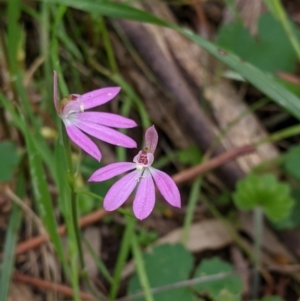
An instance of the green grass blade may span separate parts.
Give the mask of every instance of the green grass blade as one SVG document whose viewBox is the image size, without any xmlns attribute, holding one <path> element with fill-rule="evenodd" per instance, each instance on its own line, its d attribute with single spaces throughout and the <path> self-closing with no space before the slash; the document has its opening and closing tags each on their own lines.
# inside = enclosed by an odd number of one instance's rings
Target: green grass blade
<svg viewBox="0 0 300 301">
<path fill-rule="evenodd" d="M 94 261 L 99 271 L 106 280 L 111 284 L 113 283 L 113 280 L 108 270 L 105 265 L 101 259 L 102 258 L 98 256 L 91 245 L 87 239 L 83 236 L 83 242 Z"/>
<path fill-rule="evenodd" d="M 236 71 L 244 78 L 253 85 L 268 96 L 298 119 L 300 119 L 300 99 L 288 90 L 271 74 L 262 71 L 233 54 L 220 48 L 215 44 L 182 27 L 166 22 L 148 13 L 128 6 L 124 4 L 102 1 L 84 0 L 79 0 L 75 1 L 71 0 L 48 0 L 49 2 L 62 4 L 88 12 L 98 12 L 98 13 L 109 17 L 120 18 L 152 23 L 158 25 L 170 27 L 179 32 L 200 46 L 229 67 Z"/>
<path fill-rule="evenodd" d="M 287 111 L 298 119 L 300 119 L 300 99 L 296 95 L 292 93 L 288 90 L 270 73 L 264 72 L 252 65 L 242 60 L 242 59 L 228 51 L 221 49 L 216 45 L 210 42 L 191 32 L 185 30 L 180 27 L 176 26 L 171 26 L 176 30 L 200 46 L 218 59 L 225 64 L 237 72 L 244 78 L 254 86 L 264 93 Z"/>
<path fill-rule="evenodd" d="M 117 295 L 121 280 L 121 274 L 125 263 L 129 253 L 131 242 L 131 238 L 134 234 L 134 229 L 136 222 L 137 221 L 133 218 L 126 216 L 126 222 L 127 220 L 126 227 L 125 232 L 124 232 L 121 245 L 116 264 L 115 271 L 114 269 L 113 281 L 112 286 L 110 292 L 110 300 L 115 300 Z"/>
<path fill-rule="evenodd" d="M 264 1 L 266 5 L 274 16 L 280 21 L 286 33 L 286 34 L 294 48 L 297 54 L 299 61 L 300 59 L 300 45 L 299 40 L 292 24 L 288 18 L 283 7 L 280 0 L 271 0 L 273 1 L 268 0 L 264 0 Z"/>
<path fill-rule="evenodd" d="M 77 1 L 71 0 L 39 0 L 41 1 L 45 1 L 49 3 L 53 3 L 65 5 L 71 7 L 87 12 L 94 13 L 98 13 L 101 15 L 116 18 L 120 18 L 133 20 L 142 22 L 153 23 L 158 25 L 162 25 L 166 26 L 168 23 L 160 19 L 151 14 L 142 11 L 121 3 L 116 3 L 108 1 L 98 0 L 75 0 Z"/>
<path fill-rule="evenodd" d="M 35 203 L 39 214 L 49 234 L 52 244 L 53 242 L 54 247 L 67 275 L 70 276 L 69 269 L 64 253 L 61 240 L 59 235 L 57 231 L 57 225 L 54 214 L 54 210 L 45 175 L 45 171 L 43 167 L 41 157 L 35 146 L 32 135 L 26 127 L 24 128 L 26 144 L 28 152 L 29 164 L 31 178 Z"/>
<path fill-rule="evenodd" d="M 14 257 L 16 244 L 18 237 L 18 230 L 20 226 L 22 218 L 22 212 L 20 208 L 15 204 L 13 204 L 8 226 L 7 228 L 4 245 L 4 248 L 2 264 L 0 276 L 0 300 L 7 300 L 9 291 L 10 283 L 13 271 L 15 260 L 15 255 Z M 16 189 L 16 194 L 21 198 L 23 198 L 25 190 L 25 182 L 24 178 L 23 173 L 20 173 L 18 177 Z"/>
<path fill-rule="evenodd" d="M 70 261 L 71 273 L 71 281 L 72 287 L 74 294 L 75 300 L 79 300 L 79 277 L 78 260 L 79 256 L 77 247 L 77 243 L 73 220 L 71 202 L 76 200 L 71 199 L 76 197 L 72 192 L 69 184 L 68 177 L 68 167 L 66 163 L 67 162 L 62 136 L 60 135 L 55 147 L 55 157 L 57 164 L 55 165 L 56 169 L 57 177 L 58 181 L 59 201 L 59 207 L 64 217 L 65 222 L 68 234 L 68 256 Z M 62 123 L 60 123 L 60 127 L 62 127 Z M 62 128 L 59 130 L 62 131 Z"/>
<path fill-rule="evenodd" d="M 47 144 L 46 144 L 45 140 L 41 139 L 41 136 L 38 134 L 37 136 L 35 135 L 32 136 L 33 141 L 36 148 L 49 169 L 51 175 L 57 184 L 57 182 L 55 170 L 54 158 Z M 10 115 L 15 126 L 25 135 L 26 123 L 22 120 L 20 116 L 17 112 L 12 105 L 12 102 L 3 95 L 0 92 L 0 101 L 5 109 Z"/>
<path fill-rule="evenodd" d="M 187 213 L 185 216 L 183 228 L 182 239 L 182 243 L 185 244 L 187 243 L 189 233 L 191 225 L 193 221 L 193 215 L 195 211 L 196 206 L 199 195 L 199 191 L 201 187 L 202 182 L 202 178 L 198 177 L 193 183 L 188 202 Z"/>
<path fill-rule="evenodd" d="M 2 104 L 4 108 L 10 115 L 12 119 L 12 122 L 20 131 L 23 127 L 23 121 L 18 114 L 14 109 L 12 105 L 12 102 L 8 99 L 1 93 L 0 94 L 0 101 Z"/>
<path fill-rule="evenodd" d="M 136 235 L 134 232 L 131 238 L 132 248 L 132 249 L 135 261 L 136 268 L 140 283 L 145 295 L 145 300 L 148 301 L 154 301 L 154 299 L 151 292 L 151 288 L 146 271 L 144 261 L 142 255 L 142 253 L 137 241 Z"/>
<path fill-rule="evenodd" d="M 12 1 L 8 1 L 7 18 L 8 22 L 7 29 L 7 52 L 9 60 L 10 68 L 13 73 L 17 70 L 18 57 L 18 44 L 20 43 L 21 33 L 19 21 L 20 16 L 21 12 L 21 1 L 19 0 L 10 0 Z"/>
</svg>

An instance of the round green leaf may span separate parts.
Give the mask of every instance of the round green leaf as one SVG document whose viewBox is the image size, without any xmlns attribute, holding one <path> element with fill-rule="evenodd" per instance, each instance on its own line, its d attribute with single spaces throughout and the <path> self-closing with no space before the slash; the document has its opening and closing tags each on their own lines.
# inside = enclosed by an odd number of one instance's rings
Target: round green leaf
<svg viewBox="0 0 300 301">
<path fill-rule="evenodd" d="M 294 204 L 294 200 L 290 197 L 290 186 L 284 183 L 279 182 L 274 175 L 270 174 L 261 175 L 257 175 L 251 174 L 242 180 L 238 182 L 237 186 L 236 191 L 233 195 L 236 206 L 242 210 L 251 210 L 260 205 L 269 219 L 273 221 L 277 221 L 281 220 L 285 218 L 289 215 L 292 208 Z"/>
<path fill-rule="evenodd" d="M 289 174 L 299 180 L 300 180 L 300 146 L 294 146 L 289 149 L 285 156 L 284 164 L 284 168 L 288 174 Z"/>
<path fill-rule="evenodd" d="M 193 256 L 180 244 L 173 245 L 165 244 L 154 248 L 152 252 L 143 255 L 144 262 L 147 275 L 151 288 L 159 287 L 165 285 L 170 284 L 188 279 L 193 265 Z M 174 289 L 159 293 L 154 296 L 154 300 L 159 301 L 193 301 L 194 299 L 191 291 L 187 288 L 181 288 L 175 289 Z M 133 294 L 142 290 L 137 274 L 130 279 L 128 295 Z M 138 300 L 146 300 L 143 298 L 137 299 Z"/>
<path fill-rule="evenodd" d="M 222 301 L 227 300 L 239 300 L 239 297 L 243 290 L 243 286 L 242 279 L 237 275 L 230 275 L 227 277 L 222 279 L 214 280 L 204 283 L 200 283 L 194 286 L 201 294 L 205 294 L 213 299 Z M 217 275 L 221 273 L 229 273 L 233 272 L 233 268 L 231 264 L 215 256 L 214 258 L 202 260 L 200 264 L 197 268 L 194 277 L 202 277 L 214 275 Z"/>
</svg>

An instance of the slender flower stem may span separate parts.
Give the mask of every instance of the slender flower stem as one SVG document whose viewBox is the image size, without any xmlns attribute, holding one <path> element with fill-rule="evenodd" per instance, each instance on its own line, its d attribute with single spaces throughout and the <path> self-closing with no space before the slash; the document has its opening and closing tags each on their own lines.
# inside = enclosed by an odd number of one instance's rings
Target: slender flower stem
<svg viewBox="0 0 300 301">
<path fill-rule="evenodd" d="M 199 195 L 199 191 L 201 187 L 202 182 L 202 178 L 198 177 L 193 183 L 188 202 L 188 206 L 187 213 L 184 220 L 183 231 L 181 241 L 184 245 L 186 245 L 188 238 L 193 218 Z"/>
<path fill-rule="evenodd" d="M 65 131 L 61 130 L 63 142 L 65 149 L 66 159 L 68 168 L 67 172 L 69 184 L 71 189 L 71 211 L 73 227 L 75 233 L 76 243 L 78 251 L 81 272 L 80 274 L 85 283 L 90 291 L 92 293 L 96 296 L 101 300 L 92 286 L 89 280 L 87 272 L 85 268 L 85 264 L 84 259 L 82 248 L 81 241 L 80 229 L 78 221 L 78 211 L 76 202 L 77 198 L 75 182 L 72 162 L 71 153 L 71 149 L 70 144 Z"/>
<path fill-rule="evenodd" d="M 63 143 L 65 147 L 66 159 L 67 159 L 68 171 L 67 169 L 69 184 L 71 188 L 71 205 L 72 217 L 77 243 L 81 268 L 82 269 L 84 270 L 84 259 L 81 245 L 80 232 L 78 221 L 78 214 L 76 200 L 75 183 L 73 169 L 70 144 L 65 131 L 63 129 L 62 131 Z"/>
<path fill-rule="evenodd" d="M 67 169 L 69 184 L 71 188 L 71 204 L 72 218 L 74 226 L 78 248 L 80 264 L 81 265 L 81 269 L 84 270 L 85 265 L 84 263 L 84 259 L 81 245 L 80 230 L 78 222 L 78 213 L 76 201 L 76 196 L 75 183 L 73 169 L 71 154 L 71 152 L 70 143 L 64 130 L 62 130 L 63 143 L 65 147 L 66 159 L 67 159 L 68 171 Z"/>
<path fill-rule="evenodd" d="M 254 209 L 254 217 L 253 215 L 254 223 L 254 236 L 255 240 L 254 245 L 254 257 L 253 255 L 255 269 L 253 275 L 253 281 L 252 298 L 257 299 L 259 294 L 260 282 L 260 275 L 259 270 L 260 266 L 261 250 L 261 246 L 263 233 L 263 224 L 264 218 L 263 211 L 261 207 L 258 207 Z"/>
<path fill-rule="evenodd" d="M 66 157 L 68 169 L 67 171 L 69 184 L 73 193 L 75 190 L 75 186 L 73 172 L 73 167 L 71 155 L 71 150 L 69 141 L 65 131 L 62 125 L 61 130 L 61 132 L 63 143 L 65 150 Z"/>
<path fill-rule="evenodd" d="M 126 223 L 126 228 L 124 233 L 123 236 L 117 260 L 113 277 L 113 281 L 110 292 L 109 297 L 110 295 L 110 300 L 115 300 L 118 292 L 121 280 L 121 274 L 127 258 L 130 251 L 130 244 L 132 235 L 134 235 L 134 230 L 136 223 L 136 219 L 132 218 L 127 215 L 125 215 Z"/>
<path fill-rule="evenodd" d="M 146 301 L 154 301 L 153 296 L 151 292 L 151 288 L 150 285 L 145 269 L 144 263 L 141 252 L 140 248 L 137 241 L 136 235 L 134 232 L 131 239 L 133 254 L 135 259 L 137 271 L 141 285 L 143 289 L 145 296 Z"/>
</svg>

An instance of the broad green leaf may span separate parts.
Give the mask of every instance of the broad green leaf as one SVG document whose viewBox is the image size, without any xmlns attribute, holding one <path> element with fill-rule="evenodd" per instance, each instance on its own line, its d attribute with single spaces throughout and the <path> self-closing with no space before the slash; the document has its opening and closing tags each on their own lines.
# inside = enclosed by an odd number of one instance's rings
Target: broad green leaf
<svg viewBox="0 0 300 301">
<path fill-rule="evenodd" d="M 300 146 L 292 146 L 287 152 L 285 155 L 283 165 L 287 173 L 299 180 L 300 180 Z"/>
<path fill-rule="evenodd" d="M 199 293 L 207 295 L 213 299 L 221 301 L 230 300 L 240 300 L 240 295 L 243 290 L 243 283 L 241 278 L 237 275 L 228 275 L 228 277 L 221 279 L 216 280 L 212 280 L 209 282 L 196 284 L 195 287 Z M 214 258 L 202 260 L 200 264 L 197 268 L 194 277 L 202 277 L 216 275 L 223 273 L 230 273 L 234 271 L 232 265 L 218 257 L 214 257 Z"/>
<path fill-rule="evenodd" d="M 218 36 L 218 44 L 222 47 L 231 51 L 238 55 L 243 59 L 265 71 L 272 72 L 280 71 L 293 72 L 296 66 L 297 55 L 287 36 L 280 22 L 276 20 L 271 14 L 265 14 L 260 17 L 258 23 L 258 31 L 257 36 L 253 37 L 248 30 L 240 23 L 231 23 L 221 27 Z"/>
<path fill-rule="evenodd" d="M 281 220 L 285 218 L 289 215 L 292 208 L 294 204 L 294 202 L 290 195 L 290 186 L 287 184 L 279 182 L 273 174 L 266 174 L 261 176 L 250 174 L 245 178 L 237 183 L 236 191 L 233 195 L 236 206 L 242 210 L 253 210 L 256 206 L 261 206 L 269 219 L 275 222 Z"/>
<path fill-rule="evenodd" d="M 274 227 L 277 229 L 282 230 L 289 229 L 293 229 L 299 226 L 300 224 L 299 214 L 300 210 L 300 189 L 298 188 L 292 191 L 292 196 L 294 200 L 294 206 L 289 215 L 284 219 L 276 223 L 274 223 Z"/>
<path fill-rule="evenodd" d="M 290 21 L 284 8 L 280 0 L 274 0 L 272 1 L 268 0 L 264 0 L 265 5 L 266 5 L 271 12 L 281 23 L 285 31 L 286 35 L 289 39 L 295 50 L 298 56 L 298 59 L 300 59 L 300 43 L 297 29 L 295 25 Z"/>
<path fill-rule="evenodd" d="M 176 157 L 177 155 L 179 161 L 184 164 L 195 165 L 200 163 L 202 158 L 201 154 L 198 147 L 194 146 L 192 146 L 187 149 L 178 151 L 176 154 Z"/>
<path fill-rule="evenodd" d="M 269 73 L 261 71 L 261 70 L 249 63 L 243 60 L 229 51 L 226 51 L 219 46 L 184 28 L 167 22 L 156 17 L 148 13 L 131 7 L 124 4 L 116 3 L 108 1 L 86 0 L 47 0 L 47 2 L 52 3 L 62 4 L 88 12 L 98 13 L 101 15 L 116 18 L 120 18 L 151 23 L 172 28 L 200 46 L 218 59 L 241 75 L 245 79 L 252 84 L 262 92 L 297 118 L 300 119 L 300 99 L 294 94 L 289 91 L 281 84 L 279 80 Z"/>
<path fill-rule="evenodd" d="M 154 248 L 151 253 L 144 254 L 143 258 L 146 271 L 149 282 L 152 288 L 174 283 L 180 281 L 187 280 L 193 265 L 193 256 L 181 245 L 171 245 L 165 244 Z M 174 288 L 171 290 L 155 294 L 155 301 L 179 301 L 186 300 L 184 301 L 194 300 L 192 293 L 188 288 L 180 288 L 176 289 Z M 131 279 L 129 285 L 129 295 L 133 294 L 142 290 L 138 277 L 135 274 Z M 140 298 L 136 300 L 144 300 L 144 298 Z"/>
<path fill-rule="evenodd" d="M 241 294 L 236 294 L 229 292 L 226 288 L 225 290 L 221 290 L 221 292 L 215 297 L 214 301 L 238 301 L 242 300 L 241 298 Z"/>
<path fill-rule="evenodd" d="M 20 155 L 18 154 L 16 145 L 12 142 L 6 141 L 1 141 L 0 144 L 0 156 L 1 160 L 0 177 L 0 182 L 10 181 L 12 178 L 19 161 L 20 157 Z"/>
</svg>

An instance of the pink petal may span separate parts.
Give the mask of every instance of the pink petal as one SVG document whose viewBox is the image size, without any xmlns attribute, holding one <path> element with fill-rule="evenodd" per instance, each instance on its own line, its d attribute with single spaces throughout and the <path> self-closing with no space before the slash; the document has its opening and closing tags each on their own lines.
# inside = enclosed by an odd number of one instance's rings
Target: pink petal
<svg viewBox="0 0 300 301">
<path fill-rule="evenodd" d="M 112 144 L 129 148 L 135 148 L 136 146 L 136 142 L 132 139 L 125 135 L 111 128 L 81 120 L 77 119 L 76 123 L 75 123 L 78 128 L 92 136 L 109 143 Z"/>
<path fill-rule="evenodd" d="M 55 108 L 57 112 L 59 111 L 59 107 L 57 95 L 57 75 L 56 71 L 53 71 L 53 97 Z"/>
<path fill-rule="evenodd" d="M 77 127 L 72 125 L 68 125 L 67 127 L 66 125 L 66 130 L 69 137 L 75 144 L 81 148 L 86 152 L 99 161 L 101 160 L 101 154 L 98 148 L 94 142 L 77 128 Z"/>
<path fill-rule="evenodd" d="M 84 106 L 84 110 L 98 106 L 103 104 L 111 100 L 112 99 L 120 92 L 121 88 L 119 87 L 107 87 L 109 88 L 104 88 L 96 90 L 86 93 L 82 95 L 82 101 Z"/>
<path fill-rule="evenodd" d="M 181 200 L 179 191 L 175 183 L 171 177 L 165 173 L 156 169 L 152 167 L 150 167 L 150 169 L 151 173 L 160 192 L 165 199 L 168 203 L 175 207 L 181 207 Z"/>
<path fill-rule="evenodd" d="M 104 167 L 99 169 L 91 175 L 91 176 L 88 181 L 91 182 L 100 182 L 112 178 L 125 172 L 131 170 L 135 168 L 135 164 L 130 162 L 118 162 L 120 163 L 116 163 L 110 164 Z"/>
<path fill-rule="evenodd" d="M 143 175 L 140 180 L 140 182 L 138 186 L 135 198 L 133 204 L 133 210 L 134 214 L 137 218 L 141 220 L 146 218 L 149 216 L 153 209 L 155 204 L 155 188 L 153 180 L 151 175 L 147 168 L 145 171 Z"/>
<path fill-rule="evenodd" d="M 111 127 L 122 128 L 131 128 L 137 126 L 137 125 L 134 121 L 130 119 L 116 114 L 99 112 L 83 112 L 85 113 L 80 113 L 77 115 L 78 119 L 82 121 L 86 121 L 103 125 Z"/>
<path fill-rule="evenodd" d="M 153 124 L 152 126 L 148 128 L 145 134 L 145 140 L 146 146 L 150 151 L 153 155 L 155 151 L 157 146 L 158 140 L 158 135 L 156 130 Z"/>
<path fill-rule="evenodd" d="M 104 209 L 108 211 L 112 211 L 120 207 L 127 199 L 133 191 L 137 184 L 137 180 L 139 177 L 141 172 L 136 170 L 126 175 L 115 183 L 109 190 L 106 195 L 104 199 Z"/>
</svg>

